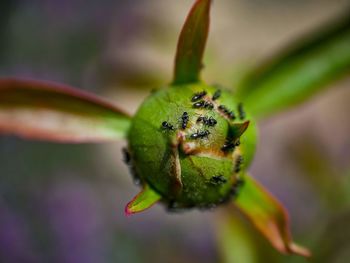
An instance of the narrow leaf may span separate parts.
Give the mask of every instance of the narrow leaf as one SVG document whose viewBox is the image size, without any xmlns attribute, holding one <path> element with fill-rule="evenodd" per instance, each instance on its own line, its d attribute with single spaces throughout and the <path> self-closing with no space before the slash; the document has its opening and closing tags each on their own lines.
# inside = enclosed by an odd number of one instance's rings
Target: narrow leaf
<svg viewBox="0 0 350 263">
<path fill-rule="evenodd" d="M 311 254 L 308 250 L 293 243 L 289 228 L 289 221 L 287 213 L 283 206 L 268 192 L 259 184 L 254 179 L 247 175 L 245 178 L 245 183 L 240 192 L 235 202 L 236 207 L 248 218 L 258 231 L 262 233 L 269 242 L 280 252 L 286 254 L 297 254 L 308 258 Z"/>
<path fill-rule="evenodd" d="M 304 101 L 321 90 L 330 85 L 330 83 L 349 73 L 350 71 L 350 16 L 347 12 L 345 19 L 330 26 L 323 26 L 324 29 L 301 39 L 289 48 L 285 50 L 270 60 L 263 63 L 249 74 L 246 79 L 239 88 L 237 94 L 243 100 L 252 114 L 259 118 L 266 117 L 284 110 Z"/>
<path fill-rule="evenodd" d="M 183 27 L 179 37 L 175 61 L 174 79 L 172 84 L 185 84 L 199 81 L 200 72 L 203 67 L 202 60 L 207 38 L 209 29 L 209 17 L 211 2 L 211 0 L 197 0 L 190 12 Z"/>
<path fill-rule="evenodd" d="M 129 216 L 135 213 L 141 212 L 149 208 L 159 201 L 162 197 L 149 186 L 146 184 L 143 189 L 139 194 L 135 196 L 133 200 L 129 202 L 125 208 L 125 213 L 128 217 Z"/>
<path fill-rule="evenodd" d="M 39 81 L 32 81 L 16 79 L 0 79 L 0 133 L 16 135 L 24 138 L 69 143 L 98 142 L 116 140 L 124 137 L 130 125 L 130 117 L 110 104 L 98 98 L 94 95 L 87 93 L 63 85 Z"/>
</svg>

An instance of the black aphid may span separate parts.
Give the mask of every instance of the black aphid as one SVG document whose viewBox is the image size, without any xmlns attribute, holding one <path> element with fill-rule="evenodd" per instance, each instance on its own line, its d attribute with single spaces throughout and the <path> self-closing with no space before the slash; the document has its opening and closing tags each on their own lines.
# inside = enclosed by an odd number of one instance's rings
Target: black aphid
<svg viewBox="0 0 350 263">
<path fill-rule="evenodd" d="M 226 115 L 227 118 L 228 116 L 228 118 L 233 120 L 237 118 L 236 117 L 233 111 L 231 111 L 228 109 L 227 108 L 227 107 L 223 105 L 219 105 L 218 108 L 219 111 Z"/>
<path fill-rule="evenodd" d="M 238 156 L 235 163 L 234 171 L 235 173 L 239 173 L 241 170 L 241 166 L 243 162 L 243 158 L 242 156 Z"/>
<path fill-rule="evenodd" d="M 196 133 L 191 134 L 190 138 L 193 139 L 202 139 L 208 137 L 210 133 L 208 130 L 202 130 L 204 131 L 200 131 Z"/>
<path fill-rule="evenodd" d="M 235 146 L 239 146 L 240 144 L 240 140 L 239 139 L 235 142 Z"/>
<path fill-rule="evenodd" d="M 209 102 L 205 101 L 207 102 L 205 102 L 203 107 L 209 109 L 213 109 L 214 107 L 213 103 Z"/>
<path fill-rule="evenodd" d="M 201 101 L 194 103 L 193 106 L 195 108 L 200 108 L 213 109 L 214 107 L 213 103 L 202 100 Z"/>
<path fill-rule="evenodd" d="M 181 127 L 182 129 L 186 129 L 187 125 L 189 121 L 189 116 L 187 112 L 184 112 L 181 117 L 182 123 L 181 122 Z"/>
<path fill-rule="evenodd" d="M 243 108 L 243 104 L 241 103 L 238 104 L 238 108 L 239 118 L 242 120 L 244 120 L 246 116 L 246 114 Z"/>
<path fill-rule="evenodd" d="M 125 164 L 130 165 L 131 161 L 131 156 L 127 148 L 123 147 L 125 148 L 122 148 L 123 160 Z"/>
<path fill-rule="evenodd" d="M 227 180 L 224 176 L 220 174 L 221 175 L 216 175 L 211 178 L 209 182 L 213 185 L 221 185 L 227 182 Z"/>
<path fill-rule="evenodd" d="M 213 102 L 214 101 L 218 99 L 221 95 L 221 90 L 216 90 L 212 97 Z"/>
<path fill-rule="evenodd" d="M 195 102 L 203 98 L 207 93 L 206 91 L 202 91 L 202 92 L 195 93 L 191 99 L 192 102 Z"/>
<path fill-rule="evenodd" d="M 198 116 L 197 122 L 203 122 L 204 125 L 211 127 L 215 126 L 217 123 L 216 118 L 215 120 L 212 116 L 209 118 L 204 116 L 200 116 L 199 118 Z"/>
<path fill-rule="evenodd" d="M 222 151 L 225 152 L 233 151 L 235 149 L 236 145 L 235 143 L 231 142 L 226 142 L 221 148 Z"/>
<path fill-rule="evenodd" d="M 201 100 L 201 101 L 194 103 L 193 106 L 195 108 L 200 108 L 204 107 L 205 103 L 205 101 Z"/>
<path fill-rule="evenodd" d="M 231 196 L 236 197 L 238 196 L 240 190 L 244 184 L 244 180 L 241 178 L 237 178 L 237 179 L 233 185 L 230 192 Z"/>
<path fill-rule="evenodd" d="M 175 130 L 174 126 L 166 121 L 163 121 L 161 127 L 163 130 Z"/>
</svg>

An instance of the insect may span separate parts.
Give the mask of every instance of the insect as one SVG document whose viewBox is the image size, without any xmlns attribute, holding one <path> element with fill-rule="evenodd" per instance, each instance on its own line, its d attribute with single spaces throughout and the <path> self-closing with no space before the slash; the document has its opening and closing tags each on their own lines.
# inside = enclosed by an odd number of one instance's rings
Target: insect
<svg viewBox="0 0 350 263">
<path fill-rule="evenodd" d="M 239 193 L 240 190 L 244 184 L 244 180 L 241 178 L 237 178 L 237 179 L 233 185 L 231 189 L 231 194 L 233 197 L 237 197 Z"/>
<path fill-rule="evenodd" d="M 131 162 L 131 156 L 128 150 L 126 150 L 128 149 L 124 147 L 123 149 L 122 147 L 123 160 L 125 164 L 129 165 Z"/>
<path fill-rule="evenodd" d="M 202 108 L 213 109 L 214 107 L 213 103 L 202 100 L 201 101 L 194 103 L 193 106 L 195 108 Z"/>
<path fill-rule="evenodd" d="M 216 90 L 212 97 L 213 102 L 214 101 L 218 99 L 221 95 L 221 90 Z"/>
<path fill-rule="evenodd" d="M 220 174 L 221 175 L 216 175 L 212 177 L 211 176 L 210 183 L 213 185 L 219 185 L 223 184 L 227 182 L 227 180 L 224 176 Z"/>
<path fill-rule="evenodd" d="M 231 142 L 226 142 L 221 148 L 222 151 L 225 152 L 231 151 L 235 149 L 236 146 L 235 143 Z"/>
<path fill-rule="evenodd" d="M 212 116 L 209 118 L 204 116 L 200 116 L 199 118 L 198 116 L 197 122 L 203 122 L 204 125 L 213 127 L 214 126 L 218 123 L 217 122 Z"/>
<path fill-rule="evenodd" d="M 202 139 L 208 137 L 210 133 L 209 130 L 204 130 L 202 131 L 201 131 L 191 134 L 190 138 L 193 139 Z"/>
<path fill-rule="evenodd" d="M 243 158 L 242 156 L 238 156 L 235 163 L 234 171 L 235 173 L 239 173 L 241 170 L 241 166 L 243 162 Z"/>
<path fill-rule="evenodd" d="M 240 140 L 239 139 L 235 142 L 235 146 L 239 146 L 240 144 Z"/>
<path fill-rule="evenodd" d="M 182 121 L 181 126 L 182 129 L 186 129 L 187 125 L 189 121 L 189 116 L 187 112 L 183 112 L 182 116 L 181 117 Z"/>
<path fill-rule="evenodd" d="M 203 98 L 207 93 L 206 91 L 202 91 L 202 92 L 195 93 L 192 98 L 191 101 L 194 102 L 195 102 Z"/>
<path fill-rule="evenodd" d="M 227 140 L 223 146 L 221 148 L 222 151 L 226 152 L 231 151 L 235 149 L 236 146 L 237 148 L 240 144 L 240 140 L 239 139 L 235 141 L 235 142 Z"/>
<path fill-rule="evenodd" d="M 225 114 L 228 118 L 232 120 L 236 119 L 236 117 L 233 111 L 231 111 L 228 109 L 227 108 L 227 107 L 223 105 L 219 105 L 218 108 L 219 111 Z"/>
<path fill-rule="evenodd" d="M 167 121 L 163 121 L 161 125 L 161 128 L 164 130 L 171 130 L 171 131 L 175 130 L 174 126 L 168 122 Z"/>
<path fill-rule="evenodd" d="M 239 118 L 242 120 L 244 120 L 246 116 L 246 114 L 243 108 L 243 104 L 241 103 L 239 103 L 238 106 Z"/>
</svg>

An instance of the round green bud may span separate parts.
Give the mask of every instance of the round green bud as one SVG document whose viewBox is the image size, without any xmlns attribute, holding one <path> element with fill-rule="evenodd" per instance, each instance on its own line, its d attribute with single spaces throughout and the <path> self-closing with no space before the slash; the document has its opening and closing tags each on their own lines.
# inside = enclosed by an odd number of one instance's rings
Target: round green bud
<svg viewBox="0 0 350 263">
<path fill-rule="evenodd" d="M 209 86 L 201 84 L 193 84 L 181 86 L 170 87 L 158 91 L 150 95 L 141 106 L 135 116 L 129 134 L 129 149 L 134 170 L 143 183 L 147 184 L 162 196 L 164 202 L 170 205 L 182 208 L 187 207 L 210 207 L 222 203 L 236 193 L 238 186 L 241 182 L 241 173 L 250 163 L 254 155 L 256 142 L 256 127 L 254 122 L 240 103 L 236 102 L 232 93 L 222 90 L 215 86 Z"/>
</svg>

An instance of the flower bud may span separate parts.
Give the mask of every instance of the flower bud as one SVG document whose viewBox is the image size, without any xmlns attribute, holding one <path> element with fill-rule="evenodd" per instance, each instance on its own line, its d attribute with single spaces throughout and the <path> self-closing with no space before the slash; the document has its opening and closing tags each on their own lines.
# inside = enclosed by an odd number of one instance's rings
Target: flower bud
<svg viewBox="0 0 350 263">
<path fill-rule="evenodd" d="M 129 134 L 129 149 L 134 170 L 143 183 L 148 185 L 155 191 L 162 196 L 162 201 L 166 203 L 171 207 L 183 208 L 190 207 L 211 207 L 230 199 L 237 191 L 242 182 L 241 173 L 251 161 L 255 151 L 256 137 L 256 127 L 249 114 L 240 103 L 236 102 L 233 95 L 229 92 L 224 90 L 219 91 L 217 87 L 200 84 L 173 86 L 158 91 L 150 95 L 141 106 L 135 116 Z"/>
</svg>

